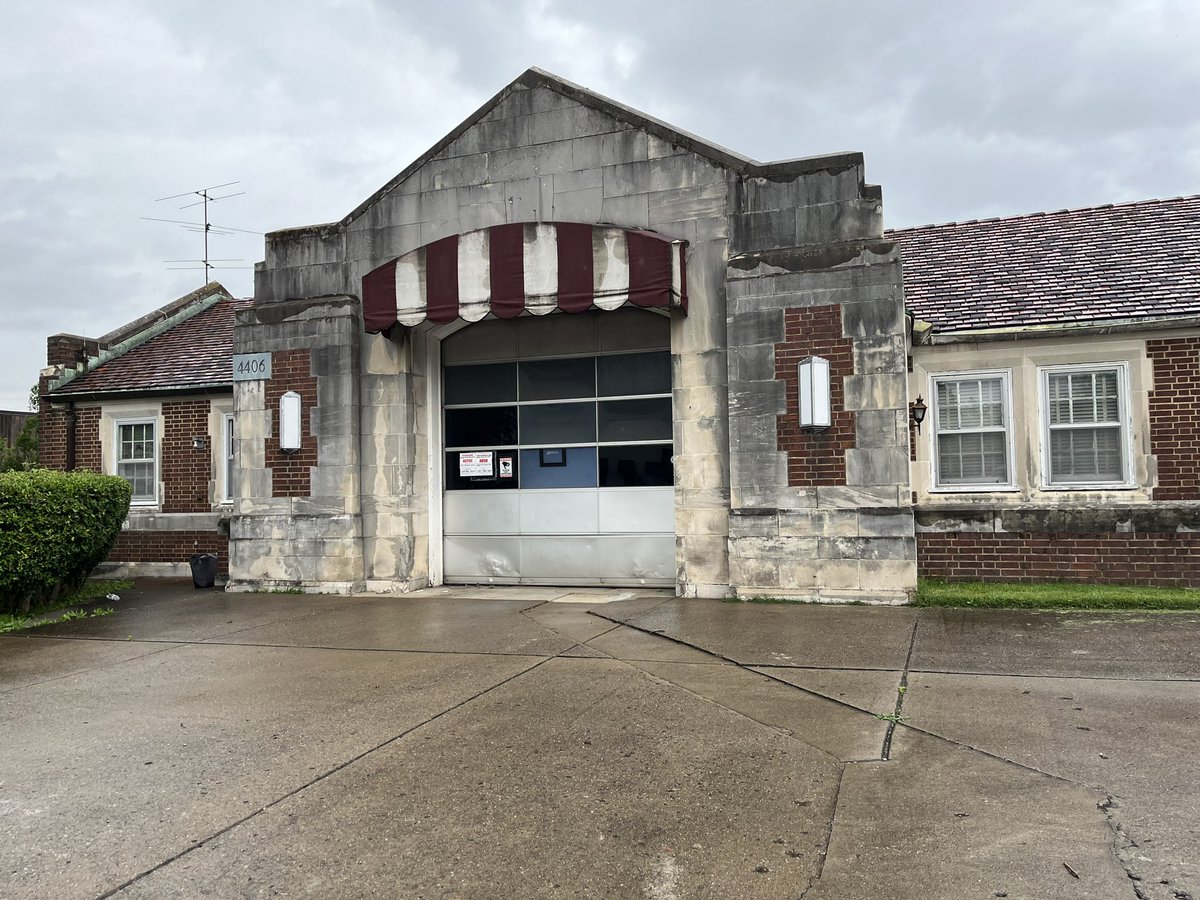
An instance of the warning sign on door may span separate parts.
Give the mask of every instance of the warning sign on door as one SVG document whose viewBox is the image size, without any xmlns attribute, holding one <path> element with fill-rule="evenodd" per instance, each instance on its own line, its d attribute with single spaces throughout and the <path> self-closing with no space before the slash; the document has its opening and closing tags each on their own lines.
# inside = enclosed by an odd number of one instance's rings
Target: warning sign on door
<svg viewBox="0 0 1200 900">
<path fill-rule="evenodd" d="M 501 456 L 498 461 L 499 463 L 499 477 L 503 479 L 513 477 L 513 457 L 509 456 Z"/>
<path fill-rule="evenodd" d="M 464 477 L 493 477 L 494 473 L 493 461 L 494 457 L 493 451 L 470 451 L 459 453 L 459 476 Z"/>
</svg>

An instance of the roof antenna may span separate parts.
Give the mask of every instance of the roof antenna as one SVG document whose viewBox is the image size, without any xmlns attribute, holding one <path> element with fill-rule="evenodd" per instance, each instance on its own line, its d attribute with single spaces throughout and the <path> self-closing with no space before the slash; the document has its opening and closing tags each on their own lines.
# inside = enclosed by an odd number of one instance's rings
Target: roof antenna
<svg viewBox="0 0 1200 900">
<path fill-rule="evenodd" d="M 203 233 L 203 259 L 165 260 L 166 264 L 200 264 L 196 265 L 170 265 L 171 270 L 191 270 L 202 268 L 205 274 L 205 285 L 211 281 L 210 272 L 215 269 L 250 268 L 245 266 L 220 266 L 215 263 L 244 262 L 239 258 L 214 259 L 209 256 L 209 235 L 230 235 L 237 233 L 261 235 L 261 232 L 210 223 L 208 207 L 210 203 L 243 195 L 245 190 L 217 195 L 213 193 L 241 183 L 236 181 L 160 198 L 154 202 L 161 202 L 193 196 L 199 196 L 200 200 L 185 204 L 180 210 L 201 206 L 203 222 L 190 222 L 148 217 L 139 217 L 143 220 L 176 224 L 189 231 Z"/>
</svg>

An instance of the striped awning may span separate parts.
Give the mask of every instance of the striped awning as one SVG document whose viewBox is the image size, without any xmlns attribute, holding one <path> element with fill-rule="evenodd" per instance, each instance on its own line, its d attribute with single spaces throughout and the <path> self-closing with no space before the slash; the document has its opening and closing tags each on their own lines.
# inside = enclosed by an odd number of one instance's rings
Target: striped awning
<svg viewBox="0 0 1200 900">
<path fill-rule="evenodd" d="M 529 223 L 502 225 L 456 235 L 426 245 L 374 269 L 363 277 L 362 296 L 366 331 L 377 334 L 398 323 L 410 327 L 426 320 L 442 324 L 460 318 L 473 323 L 491 314 L 499 318 L 512 318 L 527 312 L 540 316 L 558 310 L 575 314 L 592 309 L 611 310 L 626 304 L 647 308 L 686 309 L 685 242 L 651 232 L 575 223 Z"/>
</svg>

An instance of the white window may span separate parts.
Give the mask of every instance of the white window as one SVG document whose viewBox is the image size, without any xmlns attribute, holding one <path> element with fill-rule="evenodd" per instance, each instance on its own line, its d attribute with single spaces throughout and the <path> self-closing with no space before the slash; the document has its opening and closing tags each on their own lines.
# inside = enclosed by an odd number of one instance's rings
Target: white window
<svg viewBox="0 0 1200 900">
<path fill-rule="evenodd" d="M 224 470 L 223 500 L 230 501 L 233 497 L 234 474 L 235 468 L 234 445 L 234 416 L 227 413 L 224 417 L 223 452 Z"/>
<path fill-rule="evenodd" d="M 931 378 L 931 396 L 933 400 L 933 450 L 934 484 L 936 488 L 948 490 L 986 490 L 1012 488 L 1013 482 L 1010 377 L 1007 371 L 939 374 Z"/>
<path fill-rule="evenodd" d="M 157 462 L 155 424 L 153 419 L 125 420 L 116 422 L 116 474 L 130 483 L 132 490 L 132 503 L 145 505 L 157 503 Z"/>
<path fill-rule="evenodd" d="M 1128 369 L 1123 363 L 1093 366 L 1049 367 L 1040 370 L 1043 435 L 1043 479 L 1047 487 L 1124 487 L 1130 485 L 1131 455 L 1130 431 L 1127 423 Z"/>
</svg>

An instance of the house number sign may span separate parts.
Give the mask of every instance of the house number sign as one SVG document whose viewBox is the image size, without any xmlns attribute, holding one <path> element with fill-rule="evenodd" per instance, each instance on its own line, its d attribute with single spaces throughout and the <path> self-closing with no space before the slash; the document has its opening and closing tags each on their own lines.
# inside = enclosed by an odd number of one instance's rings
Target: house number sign
<svg viewBox="0 0 1200 900">
<path fill-rule="evenodd" d="M 271 356 L 269 352 L 251 354 L 234 354 L 233 359 L 233 381 L 267 380 L 271 378 Z"/>
</svg>

